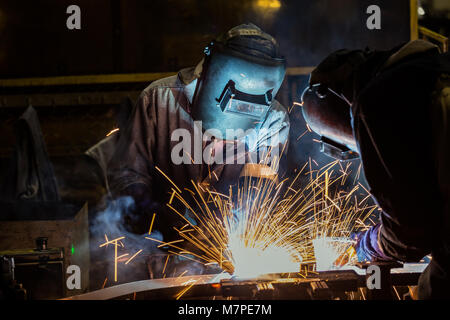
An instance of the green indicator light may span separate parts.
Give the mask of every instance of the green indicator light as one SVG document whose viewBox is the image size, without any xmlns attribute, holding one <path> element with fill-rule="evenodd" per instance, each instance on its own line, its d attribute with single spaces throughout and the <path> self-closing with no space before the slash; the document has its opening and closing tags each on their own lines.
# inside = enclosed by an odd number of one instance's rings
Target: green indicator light
<svg viewBox="0 0 450 320">
<path fill-rule="evenodd" d="M 71 254 L 74 255 L 75 249 L 73 244 L 72 243 L 71 250 Z"/>
</svg>

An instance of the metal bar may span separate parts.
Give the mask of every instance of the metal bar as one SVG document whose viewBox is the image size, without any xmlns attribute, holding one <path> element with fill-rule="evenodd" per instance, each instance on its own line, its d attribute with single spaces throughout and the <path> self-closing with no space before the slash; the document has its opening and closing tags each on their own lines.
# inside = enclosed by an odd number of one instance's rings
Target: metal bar
<svg viewBox="0 0 450 320">
<path fill-rule="evenodd" d="M 410 0 L 410 40 L 417 40 L 418 38 L 418 1 L 416 0 Z"/>
<path fill-rule="evenodd" d="M 175 278 L 156 279 L 150 280 L 145 280 L 121 284 L 76 296 L 68 297 L 62 300 L 106 300 L 141 292 L 151 290 L 163 289 L 167 288 L 183 286 L 189 283 L 201 284 L 212 283 L 217 283 L 218 274 L 208 275 L 187 276 Z"/>
<path fill-rule="evenodd" d="M 307 67 L 291 67 L 286 69 L 286 75 L 289 76 L 308 75 L 313 71 L 315 67 L 313 66 L 309 66 Z"/>
<path fill-rule="evenodd" d="M 45 86 L 73 85 L 94 84 L 124 83 L 149 82 L 177 74 L 173 72 L 164 72 L 162 73 L 148 73 L 126 74 L 116 74 L 94 75 L 68 76 L 33 78 L 2 79 L 0 79 L 0 87 L 22 87 Z"/>
<path fill-rule="evenodd" d="M 63 106 L 88 105 L 94 105 L 117 104 L 121 103 L 124 98 L 128 97 L 133 100 L 139 96 L 140 91 L 115 91 L 111 92 L 93 92 L 71 93 L 45 94 L 34 94 L 12 95 L 0 95 L 0 107 L 22 107 L 31 105 L 35 107 L 50 106 L 54 106 L 58 107 Z"/>
<path fill-rule="evenodd" d="M 420 35 L 430 38 L 440 43 L 441 45 L 442 52 L 448 52 L 448 38 L 440 34 L 422 26 L 419 26 L 419 29 Z"/>
<path fill-rule="evenodd" d="M 74 76 L 42 77 L 32 78 L 0 79 L 0 87 L 22 87 L 45 86 L 74 85 L 96 84 L 125 83 L 149 82 L 178 74 L 174 72 L 163 72 L 159 73 L 147 73 L 125 74 L 86 75 Z M 286 75 L 290 76 L 303 75 L 308 75 L 315 67 L 292 67 L 286 69 Z"/>
<path fill-rule="evenodd" d="M 312 278 L 290 277 L 290 273 L 265 275 L 250 279 L 231 278 L 228 274 L 202 275 L 197 275 L 172 278 L 145 280 L 121 284 L 76 296 L 68 297 L 64 300 L 106 300 L 129 296 L 134 293 L 138 294 L 157 290 L 160 297 L 170 298 L 169 293 L 173 294 L 173 289 L 181 290 L 191 284 L 200 291 L 190 290 L 189 298 L 203 297 L 211 292 L 209 285 L 214 284 L 214 288 L 219 288 L 214 292 L 223 297 L 237 297 L 247 299 L 261 298 L 266 299 L 286 299 L 310 299 L 306 291 L 311 284 L 320 285 L 326 292 L 321 293 L 333 292 L 337 293 L 351 291 L 356 291 L 358 287 L 364 287 L 366 283 L 366 273 L 362 268 L 357 271 L 347 270 L 320 272 Z M 406 263 L 404 267 L 391 274 L 393 286 L 400 286 L 416 285 L 421 272 L 425 265 L 415 266 L 410 269 Z M 385 279 L 390 276 L 384 274 Z"/>
</svg>

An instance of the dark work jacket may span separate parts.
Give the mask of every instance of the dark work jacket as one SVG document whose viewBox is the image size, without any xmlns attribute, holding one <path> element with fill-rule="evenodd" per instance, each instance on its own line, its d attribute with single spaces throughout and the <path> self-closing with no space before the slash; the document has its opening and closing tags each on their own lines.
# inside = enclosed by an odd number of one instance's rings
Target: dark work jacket
<svg viewBox="0 0 450 320">
<path fill-rule="evenodd" d="M 398 58 L 393 62 L 388 59 L 402 47 L 398 47 L 390 51 L 373 53 L 357 72 L 355 83 L 355 95 L 352 107 L 352 123 L 365 174 L 372 194 L 383 211 L 381 215 L 381 227 L 377 227 L 378 248 L 383 256 L 406 262 L 419 261 L 423 256 L 447 246 L 449 210 L 448 203 L 448 171 L 444 158 L 448 159 L 449 140 L 442 139 L 443 119 L 438 101 L 439 85 L 441 77 L 450 74 L 450 55 L 440 53 L 434 48 L 417 53 L 411 53 Z M 447 156 L 442 155 L 443 149 Z"/>
</svg>

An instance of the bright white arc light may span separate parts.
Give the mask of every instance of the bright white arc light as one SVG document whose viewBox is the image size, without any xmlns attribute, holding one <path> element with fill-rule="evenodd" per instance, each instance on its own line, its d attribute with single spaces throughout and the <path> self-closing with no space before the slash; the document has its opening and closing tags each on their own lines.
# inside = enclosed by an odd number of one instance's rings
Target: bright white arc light
<svg viewBox="0 0 450 320">
<path fill-rule="evenodd" d="M 240 278 L 250 278 L 259 276 L 264 274 L 275 273 L 280 273 L 299 272 L 300 264 L 287 249 L 279 247 L 271 246 L 263 249 L 256 247 L 246 247 L 239 238 L 233 237 L 230 241 L 228 247 L 231 252 L 233 257 L 234 273 L 233 275 Z"/>
<path fill-rule="evenodd" d="M 342 268 L 335 265 L 336 260 L 343 254 L 344 254 L 348 247 L 352 244 L 352 240 L 347 238 L 331 237 L 323 237 L 312 240 L 314 248 L 314 253 L 316 260 L 316 271 L 327 271 L 331 270 L 342 269 Z"/>
</svg>

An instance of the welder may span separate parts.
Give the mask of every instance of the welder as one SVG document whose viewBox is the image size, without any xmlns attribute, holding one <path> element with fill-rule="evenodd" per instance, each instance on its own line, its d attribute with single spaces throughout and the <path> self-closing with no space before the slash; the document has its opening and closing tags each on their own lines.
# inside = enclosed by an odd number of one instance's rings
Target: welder
<svg viewBox="0 0 450 320">
<path fill-rule="evenodd" d="M 286 143 L 289 131 L 289 120 L 286 110 L 275 98 L 285 76 L 285 60 L 280 54 L 276 40 L 253 24 L 242 24 L 222 34 L 205 48 L 203 60 L 194 67 L 183 69 L 176 75 L 153 82 L 141 94 L 126 126 L 117 133 L 110 154 L 105 154 L 109 141 L 103 141 L 100 148 L 93 148 L 89 153 L 107 168 L 107 185 L 114 199 L 128 194 L 134 198 L 136 205 L 134 213 L 127 222 L 133 232 L 140 234 L 147 233 L 152 214 L 156 211 L 155 229 L 162 231 L 166 240 L 176 236 L 173 229 L 175 213 L 164 213 L 172 186 L 164 175 L 170 178 L 179 189 L 192 188 L 191 181 L 220 192 L 228 193 L 230 185 L 235 185 L 242 176 L 275 178 L 277 169 L 267 160 L 272 150 L 281 150 Z M 222 161 L 212 161 L 218 159 L 218 154 L 223 155 Z M 231 144 L 232 157 L 227 156 Z"/>
<path fill-rule="evenodd" d="M 419 299 L 450 298 L 450 234 L 449 177 L 450 153 L 449 121 L 450 113 L 450 57 L 448 53 L 441 54 L 437 46 L 422 40 L 415 40 L 386 51 L 356 50 L 340 50 L 331 54 L 318 65 L 310 75 L 309 87 L 303 93 L 303 114 L 311 129 L 321 136 L 322 151 L 340 160 L 347 160 L 360 157 L 370 191 L 382 211 L 379 224 L 357 235 L 356 251 L 360 260 L 392 260 L 404 262 L 417 262 L 430 253 L 433 259 L 419 279 L 418 294 Z"/>
</svg>

